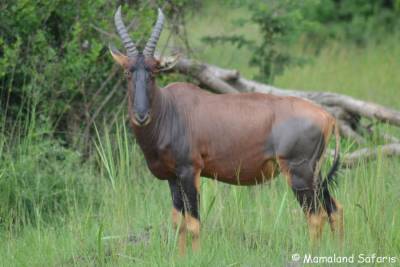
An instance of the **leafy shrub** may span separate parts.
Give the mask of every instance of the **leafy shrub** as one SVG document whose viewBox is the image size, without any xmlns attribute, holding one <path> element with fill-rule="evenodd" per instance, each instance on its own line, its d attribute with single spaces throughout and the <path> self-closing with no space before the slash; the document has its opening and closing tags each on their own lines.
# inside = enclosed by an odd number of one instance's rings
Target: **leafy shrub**
<svg viewBox="0 0 400 267">
<path fill-rule="evenodd" d="M 35 103 L 37 112 L 46 123 L 50 123 L 58 137 L 70 143 L 77 142 L 77 147 L 88 142 L 88 136 L 75 140 L 71 140 L 73 135 L 81 132 L 88 125 L 93 127 L 92 114 L 101 113 L 96 118 L 107 119 L 107 117 L 115 115 L 115 107 L 120 105 L 125 96 L 125 91 L 118 82 L 122 76 L 112 70 L 114 63 L 109 54 L 108 47 L 109 42 L 120 44 L 120 40 L 115 34 L 113 18 L 118 2 L 107 0 L 72 1 L 53 0 L 49 1 L 38 1 L 17 0 L 0 3 L 2 14 L 0 19 L 0 85 L 2 89 L 0 93 L 0 107 L 4 113 L 7 109 L 8 119 L 12 125 L 14 119 L 20 115 L 26 115 L 30 110 L 20 110 L 27 103 Z M 127 24 L 134 20 L 131 34 L 141 47 L 148 37 L 156 17 L 156 5 L 162 6 L 168 12 L 174 12 L 174 6 L 180 11 L 193 5 L 191 1 L 177 0 L 166 3 L 162 2 L 150 4 L 146 1 L 131 1 L 131 6 L 123 5 L 124 18 Z"/>
<path fill-rule="evenodd" d="M 327 39 L 332 38 L 338 38 L 356 43 L 362 45 L 371 38 L 377 39 L 382 38 L 386 34 L 394 31 L 399 24 L 400 6 L 400 1 L 396 0 L 374 0 L 370 1 L 356 0 L 318 0 L 313 7 L 304 10 L 305 17 L 314 23 L 318 27 L 309 28 L 307 33 L 309 37 L 315 37 L 319 42 L 323 42 Z"/>
</svg>

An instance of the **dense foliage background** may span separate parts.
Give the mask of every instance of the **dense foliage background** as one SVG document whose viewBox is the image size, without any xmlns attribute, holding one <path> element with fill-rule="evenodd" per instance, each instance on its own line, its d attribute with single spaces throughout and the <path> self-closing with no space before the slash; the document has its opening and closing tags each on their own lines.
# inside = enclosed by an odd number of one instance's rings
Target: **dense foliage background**
<svg viewBox="0 0 400 267">
<path fill-rule="evenodd" d="M 319 65 L 327 66 L 332 58 L 340 57 L 340 51 L 352 51 L 352 55 L 369 51 L 378 51 L 372 62 L 380 62 L 383 76 L 392 70 L 385 68 L 385 64 L 393 59 L 392 55 L 397 49 L 398 39 L 393 39 L 400 28 L 400 0 L 267 0 L 263 1 L 247 0 L 204 1 L 176 0 L 121 1 L 101 0 L 76 1 L 54 0 L 50 1 L 8 0 L 0 2 L 0 239 L 7 236 L 12 240 L 31 227 L 36 230 L 42 227 L 56 227 L 71 221 L 81 226 L 80 234 L 92 231 L 94 237 L 103 235 L 103 224 L 93 226 L 92 218 L 103 218 L 109 210 L 128 199 L 133 206 L 141 208 L 142 199 L 148 195 L 169 198 L 167 192 L 156 193 L 153 187 L 144 193 L 138 189 L 149 174 L 130 133 L 125 127 L 126 115 L 126 101 L 123 76 L 108 54 L 108 43 L 113 42 L 122 47 L 114 29 L 113 16 L 118 5 L 123 5 L 123 17 L 134 39 L 141 45 L 146 41 L 156 17 L 156 7 L 162 7 L 167 17 L 167 25 L 158 49 L 163 52 L 180 51 L 191 57 L 239 69 L 251 78 L 266 82 L 292 86 L 285 78 L 285 70 L 292 68 L 310 84 L 298 81 L 297 86 L 309 85 L 311 89 L 328 90 L 330 82 L 325 80 L 324 88 L 313 88 L 313 71 L 307 72 L 315 61 L 326 60 Z M 94 239 L 84 257 L 90 262 L 104 258 L 101 238 Z M 170 75 L 158 77 L 160 86 L 172 81 L 187 79 L 181 76 Z M 381 77 L 383 86 L 393 93 L 397 85 L 388 83 L 386 77 Z M 386 103 L 393 104 L 392 93 L 381 92 L 382 99 L 388 99 Z M 216 198 L 210 193 L 206 207 L 210 210 Z M 138 190 L 138 196 L 130 196 L 127 189 Z M 331 54 L 324 48 L 339 44 Z M 210 15 L 218 11 L 231 19 Z M 349 79 L 341 84 L 345 88 L 352 84 L 353 80 Z M 13 245 L 8 244 L 0 248 L 7 252 Z M 118 211 L 122 213 L 130 208 L 127 204 Z M 205 24 L 208 20 L 213 23 L 218 19 L 213 27 Z M 150 215 L 140 214 L 144 221 Z M 378 75 L 373 69 L 370 75 Z M 69 252 L 65 252 L 64 258 L 68 258 Z M 380 43 L 389 45 L 379 48 Z M 76 264 L 81 259 L 73 258 Z M 232 26 L 234 31 L 227 31 Z"/>
</svg>

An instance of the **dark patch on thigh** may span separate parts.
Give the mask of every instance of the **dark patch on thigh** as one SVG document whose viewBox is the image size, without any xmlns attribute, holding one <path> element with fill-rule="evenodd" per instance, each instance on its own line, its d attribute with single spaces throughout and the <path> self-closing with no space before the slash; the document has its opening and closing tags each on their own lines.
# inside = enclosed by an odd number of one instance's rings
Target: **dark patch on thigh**
<svg viewBox="0 0 400 267">
<path fill-rule="evenodd" d="M 286 161 L 288 169 L 291 170 L 294 168 L 305 173 L 309 171 L 313 171 L 316 163 L 320 158 L 325 146 L 324 136 L 322 130 L 314 122 L 307 118 L 297 117 L 299 118 L 291 118 L 285 121 L 280 122 L 273 127 L 270 135 L 266 143 L 265 153 L 269 156 L 275 156 L 283 159 Z"/>
<path fill-rule="evenodd" d="M 318 209 L 317 199 L 320 194 L 320 186 L 321 179 L 319 170 L 316 170 L 317 164 L 321 157 L 325 147 L 325 142 L 323 132 L 317 125 L 307 118 L 292 118 L 278 124 L 273 128 L 266 147 L 266 153 L 271 153 L 278 158 L 284 164 L 285 172 L 290 176 L 292 189 L 296 196 L 300 204 L 308 212 L 315 213 Z"/>
</svg>

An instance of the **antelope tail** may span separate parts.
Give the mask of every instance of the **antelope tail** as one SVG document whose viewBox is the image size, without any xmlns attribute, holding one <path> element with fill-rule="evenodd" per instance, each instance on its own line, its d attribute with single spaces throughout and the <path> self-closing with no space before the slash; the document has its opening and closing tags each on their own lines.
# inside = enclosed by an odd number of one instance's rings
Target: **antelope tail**
<svg viewBox="0 0 400 267">
<path fill-rule="evenodd" d="M 327 175 L 327 176 L 322 185 L 323 188 L 327 188 L 328 185 L 336 182 L 335 179 L 338 170 L 340 166 L 340 138 L 338 122 L 336 121 L 334 125 L 335 142 L 335 146 L 334 159 L 331 167 Z"/>
</svg>

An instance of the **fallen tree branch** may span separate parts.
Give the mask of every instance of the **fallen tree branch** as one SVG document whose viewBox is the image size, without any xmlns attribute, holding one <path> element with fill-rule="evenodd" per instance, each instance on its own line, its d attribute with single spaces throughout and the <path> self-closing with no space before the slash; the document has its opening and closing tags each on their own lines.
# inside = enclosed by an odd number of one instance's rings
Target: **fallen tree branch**
<svg viewBox="0 0 400 267">
<path fill-rule="evenodd" d="M 343 159 L 341 165 L 346 168 L 351 168 L 357 166 L 358 163 L 363 162 L 374 160 L 380 156 L 387 157 L 400 156 L 400 143 L 394 143 L 390 144 L 383 145 L 373 148 L 365 148 L 357 150 L 351 153 L 346 154 Z"/>
<path fill-rule="evenodd" d="M 394 143 L 400 143 L 400 140 L 397 138 L 393 136 L 386 133 L 382 133 L 380 136 L 385 140 L 383 141 Z"/>
<path fill-rule="evenodd" d="M 197 80 L 203 85 L 216 92 L 222 93 L 253 92 L 267 93 L 284 96 L 294 96 L 307 99 L 319 104 L 339 120 L 340 130 L 341 135 L 351 139 L 360 144 L 365 143 L 365 139 L 357 130 L 361 128 L 360 121 L 362 117 L 398 126 L 400 126 L 400 112 L 377 104 L 356 99 L 349 96 L 326 92 L 311 92 L 282 89 L 250 80 L 241 77 L 238 71 L 225 69 L 215 66 L 186 59 L 181 59 L 179 63 L 175 66 L 176 71 L 188 75 Z M 345 155 L 342 162 L 342 166 L 346 168 L 354 167 L 360 162 L 364 162 L 374 160 L 380 155 L 385 157 L 400 156 L 400 143 L 398 143 L 398 139 L 385 133 L 381 134 L 384 139 L 394 143 L 379 146 L 374 148 L 364 148 Z"/>
<path fill-rule="evenodd" d="M 341 123 L 340 130 L 342 136 L 349 138 L 360 144 L 365 142 L 362 130 L 366 128 L 360 124 L 361 118 L 387 123 L 395 126 L 400 127 L 400 112 L 374 103 L 356 99 L 352 97 L 335 93 L 325 92 L 310 92 L 297 90 L 283 89 L 268 85 L 241 77 L 237 70 L 224 69 L 217 66 L 183 58 L 182 57 L 172 70 L 188 76 L 198 81 L 200 85 L 214 92 L 221 93 L 256 92 L 285 96 L 294 96 L 310 100 L 320 105 L 338 119 Z"/>
<path fill-rule="evenodd" d="M 216 71 L 217 67 L 211 67 L 207 64 L 198 63 L 194 63 L 194 61 L 187 59 L 180 59 L 178 63 L 175 65 L 174 69 L 181 73 L 187 75 L 196 79 L 203 85 L 215 92 L 222 93 L 239 93 L 236 89 L 218 76 L 216 75 L 221 75 L 226 78 L 230 76 L 226 74 L 232 71 L 220 69 Z"/>
<path fill-rule="evenodd" d="M 365 139 L 359 134 L 350 127 L 345 121 L 339 120 L 339 129 L 341 136 L 354 140 L 356 143 L 361 144 L 365 143 Z"/>
</svg>

